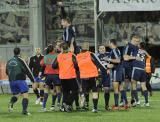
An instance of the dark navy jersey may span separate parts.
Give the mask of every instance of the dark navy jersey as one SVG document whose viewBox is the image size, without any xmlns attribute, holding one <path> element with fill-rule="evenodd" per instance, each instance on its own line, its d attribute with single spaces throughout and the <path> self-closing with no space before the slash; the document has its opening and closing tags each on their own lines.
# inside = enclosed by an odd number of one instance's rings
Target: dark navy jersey
<svg viewBox="0 0 160 122">
<path fill-rule="evenodd" d="M 65 28 L 64 30 L 63 37 L 63 41 L 66 43 L 70 46 L 72 38 L 75 38 L 76 34 L 75 29 L 75 27 L 71 25 L 70 26 Z M 74 40 L 74 42 L 74 47 L 76 44 Z"/>
<path fill-rule="evenodd" d="M 36 55 L 34 56 L 33 56 L 30 58 L 29 67 L 32 72 L 34 76 L 34 77 L 38 77 L 38 76 L 41 71 L 43 75 L 44 69 L 45 68 L 40 65 L 40 61 L 45 57 L 42 55 L 38 56 Z"/>
<path fill-rule="evenodd" d="M 110 52 L 109 57 L 111 59 L 120 59 L 121 61 L 121 54 L 119 49 L 118 48 L 114 48 L 116 49 L 112 49 Z M 118 68 L 121 67 L 121 63 L 117 63 L 119 64 L 115 63 L 109 62 L 112 64 L 114 64 L 114 68 Z"/>
<path fill-rule="evenodd" d="M 129 42 L 126 46 L 125 48 L 124 46 L 124 50 L 123 55 L 136 56 L 139 48 L 137 47 L 139 46 L 136 46 L 130 43 Z M 133 60 L 129 60 L 131 61 L 123 61 L 123 65 L 125 68 L 130 67 L 134 67 L 132 66 Z"/>
<path fill-rule="evenodd" d="M 108 52 L 105 53 L 98 53 L 97 56 L 100 60 L 103 65 L 107 68 L 107 60 L 106 62 L 104 58 L 107 58 L 105 57 L 109 58 L 110 53 Z"/>
<path fill-rule="evenodd" d="M 136 57 L 138 57 L 142 60 L 134 60 L 133 63 L 133 67 L 137 67 L 140 68 L 145 69 L 146 64 L 146 60 L 147 52 L 145 50 L 139 49 L 137 53 Z"/>
<path fill-rule="evenodd" d="M 6 74 L 8 75 L 10 83 L 11 81 L 22 80 L 26 80 L 26 75 L 29 77 L 32 82 L 34 82 L 34 78 L 31 71 L 28 66 L 24 60 L 19 57 L 21 56 L 15 56 L 7 62 L 6 69 Z"/>
</svg>

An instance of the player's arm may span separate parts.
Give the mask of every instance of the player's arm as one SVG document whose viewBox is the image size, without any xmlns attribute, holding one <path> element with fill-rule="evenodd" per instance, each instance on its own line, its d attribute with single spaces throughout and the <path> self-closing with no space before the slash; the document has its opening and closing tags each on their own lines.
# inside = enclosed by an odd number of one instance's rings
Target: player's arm
<svg viewBox="0 0 160 122">
<path fill-rule="evenodd" d="M 32 72 L 33 65 L 33 61 L 32 56 L 29 60 L 29 67 Z"/>
<path fill-rule="evenodd" d="M 114 58 L 110 58 L 106 57 L 103 59 L 111 63 L 115 64 L 119 64 L 121 61 L 121 59 L 120 54 L 116 53 L 118 52 L 114 50 L 113 52 L 114 54 Z"/>
<path fill-rule="evenodd" d="M 75 68 L 78 73 L 79 71 L 79 69 L 78 64 L 76 58 L 75 54 L 74 56 L 73 54 L 72 59 L 74 65 L 74 69 Z"/>
<path fill-rule="evenodd" d="M 98 57 L 92 53 L 91 52 L 91 57 L 92 61 L 96 66 L 99 70 L 99 68 L 105 70 L 106 70 L 106 68 L 102 63 Z"/>
<path fill-rule="evenodd" d="M 123 57 L 125 61 L 134 60 L 137 58 L 135 56 L 125 55 Z"/>
<path fill-rule="evenodd" d="M 53 61 L 52 66 L 53 69 L 58 69 L 58 63 L 57 58 Z"/>
<path fill-rule="evenodd" d="M 34 82 L 34 77 L 30 69 L 24 60 L 20 58 L 18 58 L 21 63 L 23 67 L 23 69 L 31 81 L 32 82 Z"/>
<path fill-rule="evenodd" d="M 110 59 L 110 62 L 113 63 L 119 64 L 121 61 L 121 57 L 119 53 L 118 55 L 118 52 L 114 50 L 113 52 L 114 54 L 115 59 L 114 57 L 114 59 Z"/>
<path fill-rule="evenodd" d="M 76 74 L 77 78 L 76 78 L 78 82 L 78 84 L 79 88 L 81 83 L 80 74 L 80 73 L 78 65 L 76 58 L 76 56 L 74 54 L 72 57 L 72 62 L 73 60 L 74 67 L 76 71 Z M 81 89 L 82 88 L 80 88 L 80 89 Z"/>
<path fill-rule="evenodd" d="M 151 58 L 151 56 L 145 49 L 145 53 L 147 57 Z"/>
<path fill-rule="evenodd" d="M 120 63 L 120 59 L 118 58 L 114 59 L 109 59 L 109 61 L 113 63 L 118 63 L 116 64 Z"/>
<path fill-rule="evenodd" d="M 155 63 L 152 57 L 151 58 L 151 73 L 154 73 L 155 71 Z"/>
<path fill-rule="evenodd" d="M 44 56 L 40 62 L 40 64 L 43 68 L 45 66 L 44 61 Z"/>
<path fill-rule="evenodd" d="M 42 66 L 40 65 L 39 73 L 38 76 L 41 77 L 44 75 L 45 66 Z"/>
<path fill-rule="evenodd" d="M 103 65 L 99 58 L 93 53 L 91 53 L 91 57 L 92 61 L 96 66 L 98 69 L 102 70 L 106 70 L 107 73 L 107 68 Z M 102 86 L 102 82 L 100 81 L 98 85 L 98 87 L 101 87 Z"/>
<path fill-rule="evenodd" d="M 6 74 L 8 75 L 9 74 L 8 71 L 8 63 L 7 61 L 6 70 Z"/>
<path fill-rule="evenodd" d="M 74 49 L 75 51 L 74 46 L 72 41 L 71 39 L 70 50 L 73 54 L 74 53 Z"/>
<path fill-rule="evenodd" d="M 134 60 L 137 58 L 134 56 L 132 56 L 128 55 L 129 47 L 128 45 L 127 45 L 124 52 L 123 58 L 125 61 Z"/>
<path fill-rule="evenodd" d="M 74 49 L 74 44 L 73 46 L 75 39 L 75 28 L 73 27 L 69 29 L 67 29 L 66 36 L 66 41 L 68 41 L 69 42 L 70 40 L 70 48 L 72 48 Z M 73 50 L 73 51 L 74 51 L 75 50 Z"/>
<path fill-rule="evenodd" d="M 116 64 L 119 64 L 121 61 L 120 56 L 119 58 L 116 54 L 114 59 L 110 58 L 108 58 L 108 62 Z"/>
</svg>

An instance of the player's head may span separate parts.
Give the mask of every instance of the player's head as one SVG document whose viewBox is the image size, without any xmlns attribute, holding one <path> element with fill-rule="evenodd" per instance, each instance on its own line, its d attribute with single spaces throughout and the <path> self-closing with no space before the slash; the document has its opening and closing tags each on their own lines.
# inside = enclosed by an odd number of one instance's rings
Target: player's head
<svg viewBox="0 0 160 122">
<path fill-rule="evenodd" d="M 99 47 L 99 53 L 105 53 L 106 51 L 106 50 L 105 46 L 101 45 Z"/>
<path fill-rule="evenodd" d="M 16 47 L 16 49 L 15 47 L 13 51 L 15 56 L 16 56 L 20 55 L 21 51 L 22 50 L 18 47 Z"/>
<path fill-rule="evenodd" d="M 61 24 L 63 27 L 64 28 L 65 28 L 71 24 L 71 21 L 69 17 L 65 17 L 67 18 L 62 18 L 61 23 Z"/>
<path fill-rule="evenodd" d="M 20 54 L 21 51 L 19 47 L 14 48 L 14 52 L 13 50 L 15 56 L 21 55 Z"/>
<path fill-rule="evenodd" d="M 131 37 L 131 43 L 137 46 L 140 44 L 140 36 L 137 34 L 132 34 Z"/>
<path fill-rule="evenodd" d="M 47 48 L 48 53 L 50 53 L 54 51 L 54 48 L 52 44 L 49 44 Z"/>
<path fill-rule="evenodd" d="M 35 48 L 35 51 L 36 55 L 40 55 L 41 53 L 41 49 L 39 48 Z"/>
<path fill-rule="evenodd" d="M 59 46 L 63 43 L 59 41 L 57 43 L 56 41 L 55 50 L 58 54 L 59 53 L 61 52 L 61 47 Z"/>
<path fill-rule="evenodd" d="M 81 47 L 83 51 L 88 51 L 89 49 L 89 42 L 84 42 Z"/>
<path fill-rule="evenodd" d="M 55 51 L 58 53 L 62 52 L 61 51 L 60 45 L 63 43 L 63 39 L 62 41 L 61 37 L 58 37 L 56 41 L 55 47 Z"/>
<path fill-rule="evenodd" d="M 145 42 L 141 42 L 139 45 L 139 49 L 140 48 L 144 50 L 146 49 L 146 43 Z"/>
<path fill-rule="evenodd" d="M 117 41 L 115 39 L 111 39 L 109 42 L 109 46 L 112 50 L 112 48 L 116 48 L 117 46 Z"/>
<path fill-rule="evenodd" d="M 61 52 L 68 52 L 69 48 L 68 44 L 64 43 L 61 43 L 60 46 Z"/>
</svg>

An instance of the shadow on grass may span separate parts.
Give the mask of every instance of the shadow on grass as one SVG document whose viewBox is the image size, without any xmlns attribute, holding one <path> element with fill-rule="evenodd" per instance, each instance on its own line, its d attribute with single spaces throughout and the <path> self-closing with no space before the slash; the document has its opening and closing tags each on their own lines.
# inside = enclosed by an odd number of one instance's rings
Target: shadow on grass
<svg viewBox="0 0 160 122">
<path fill-rule="evenodd" d="M 0 111 L 1 120 L 2 119 L 10 119 L 23 118 L 30 117 L 26 115 L 23 115 L 19 112 L 10 113 L 6 112 L 1 113 Z M 14 120 L 12 121 L 14 122 Z M 5 122 L 5 121 L 4 120 L 4 122 Z"/>
<path fill-rule="evenodd" d="M 144 110 L 152 110 L 156 108 L 152 107 L 146 107 L 136 106 L 138 107 L 133 107 L 130 109 L 137 110 L 135 109 Z"/>
</svg>

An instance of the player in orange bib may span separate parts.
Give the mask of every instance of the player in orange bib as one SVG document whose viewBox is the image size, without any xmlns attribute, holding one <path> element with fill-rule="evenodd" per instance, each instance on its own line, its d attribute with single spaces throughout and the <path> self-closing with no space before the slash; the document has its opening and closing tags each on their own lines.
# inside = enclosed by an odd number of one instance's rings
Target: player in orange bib
<svg viewBox="0 0 160 122">
<path fill-rule="evenodd" d="M 92 52 L 88 51 L 89 49 L 89 43 L 84 43 L 82 46 L 82 52 L 78 54 L 77 55 L 76 57 L 80 73 L 80 77 L 82 82 L 82 93 L 83 93 L 82 95 L 84 99 L 84 101 L 83 108 L 88 109 L 88 107 L 89 97 L 87 97 L 89 93 L 90 90 L 92 90 L 93 107 L 94 105 L 92 112 L 96 113 L 97 112 L 98 98 L 98 91 L 96 81 L 97 76 L 98 78 L 98 68 L 100 68 L 106 70 L 106 69 L 100 62 L 100 61 Z"/>
<path fill-rule="evenodd" d="M 57 59 L 53 62 L 52 66 L 53 68 L 57 68 L 58 66 L 59 70 L 59 76 L 61 80 L 62 86 L 63 100 L 62 104 L 61 111 L 70 112 L 72 111 L 72 107 L 71 107 L 73 103 L 73 102 L 75 99 L 78 92 L 78 87 L 76 79 L 77 77 L 76 70 L 78 70 L 78 66 L 76 62 L 76 58 L 72 52 L 70 52 L 67 44 L 61 44 L 61 51 L 62 53 L 57 56 Z"/>
</svg>

